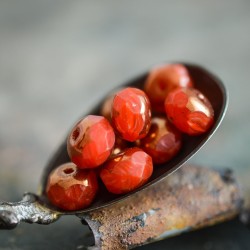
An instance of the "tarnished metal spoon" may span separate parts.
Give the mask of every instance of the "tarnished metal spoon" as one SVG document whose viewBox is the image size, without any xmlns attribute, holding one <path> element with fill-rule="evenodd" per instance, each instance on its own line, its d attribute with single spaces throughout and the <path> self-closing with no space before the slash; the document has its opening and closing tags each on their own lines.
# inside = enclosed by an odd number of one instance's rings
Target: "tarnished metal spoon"
<svg viewBox="0 0 250 250">
<path fill-rule="evenodd" d="M 11 229 L 16 227 L 20 221 L 31 223 L 49 224 L 57 220 L 60 216 L 70 214 L 81 215 L 91 211 L 105 207 L 124 199 L 158 182 L 172 173 L 179 168 L 199 150 L 208 140 L 213 134 L 220 124 L 224 116 L 227 105 L 227 93 L 225 87 L 219 79 L 202 67 L 196 65 L 185 63 L 181 63 L 186 66 L 194 82 L 196 88 L 200 90 L 210 101 L 213 107 L 215 113 L 213 126 L 209 132 L 199 136 L 192 137 L 188 136 L 184 136 L 184 142 L 180 153 L 169 162 L 154 169 L 154 172 L 148 183 L 137 189 L 127 194 L 121 195 L 115 195 L 107 192 L 105 188 L 100 187 L 100 191 L 95 200 L 90 207 L 79 211 L 69 212 L 65 212 L 51 206 L 46 196 L 45 190 L 48 176 L 51 171 L 58 166 L 63 163 L 70 161 L 67 153 L 66 142 L 66 138 L 45 168 L 41 181 L 39 195 L 28 193 L 24 194 L 23 200 L 15 203 L 0 201 L 0 229 Z M 142 88 L 149 71 L 140 75 L 136 78 L 118 86 L 119 90 L 122 87 L 130 86 Z M 103 99 L 95 108 L 87 114 L 99 114 L 101 105 L 103 103 Z"/>
</svg>

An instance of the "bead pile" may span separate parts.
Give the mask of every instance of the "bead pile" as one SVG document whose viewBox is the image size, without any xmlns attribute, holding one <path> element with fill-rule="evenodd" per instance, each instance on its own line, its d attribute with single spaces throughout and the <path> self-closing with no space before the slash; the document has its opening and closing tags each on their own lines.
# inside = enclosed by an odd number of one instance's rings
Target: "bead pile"
<svg viewBox="0 0 250 250">
<path fill-rule="evenodd" d="M 83 209 L 91 205 L 98 191 L 98 175 L 109 192 L 116 194 L 125 194 L 145 184 L 150 178 L 153 172 L 153 168 L 164 167 L 164 165 L 159 165 L 169 161 L 178 154 L 182 146 L 182 134 L 184 133 L 190 136 L 198 136 L 210 129 L 214 120 L 214 111 L 208 99 L 198 90 L 194 88 L 195 84 L 185 66 L 180 64 L 167 64 L 153 68 L 148 75 L 143 89 L 128 87 L 110 95 L 104 102 L 99 115 L 88 115 L 77 123 L 70 132 L 67 142 L 67 151 L 72 162 L 63 164 L 51 172 L 48 178 L 46 192 L 48 198 L 53 205 L 64 210 L 71 211 Z"/>
</svg>

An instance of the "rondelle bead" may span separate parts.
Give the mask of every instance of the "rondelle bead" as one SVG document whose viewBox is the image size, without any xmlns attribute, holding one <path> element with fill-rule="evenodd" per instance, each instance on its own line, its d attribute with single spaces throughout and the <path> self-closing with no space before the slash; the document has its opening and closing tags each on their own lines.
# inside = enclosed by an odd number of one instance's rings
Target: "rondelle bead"
<svg viewBox="0 0 250 250">
<path fill-rule="evenodd" d="M 172 159 L 179 151 L 181 147 L 182 143 L 182 139 L 181 132 L 174 127 L 167 119 L 166 117 L 153 117 L 151 123 L 151 127 L 149 132 L 146 137 L 142 139 L 137 141 L 137 145 L 141 148 L 152 157 L 153 163 L 158 164 L 164 163 Z"/>
<path fill-rule="evenodd" d="M 106 118 L 99 116 L 89 115 L 77 123 L 72 130 L 69 135 L 67 142 L 67 150 L 72 162 L 73 162 L 80 168 L 93 168 L 97 167 L 107 160 L 111 153 L 115 142 L 115 135 L 112 127 Z"/>
<path fill-rule="evenodd" d="M 115 95 L 111 95 L 107 97 L 104 101 L 101 107 L 100 113 L 102 117 L 103 115 L 107 120 L 111 121 L 111 109 L 114 96 Z"/>
<path fill-rule="evenodd" d="M 113 125 L 116 130 L 121 137 L 126 140 L 132 142 L 145 137 L 148 132 L 150 127 L 151 117 L 151 108 L 149 100 L 146 94 L 140 89 L 134 88 L 129 87 L 122 90 L 117 93 L 114 98 L 112 106 L 111 114 Z"/>
<path fill-rule="evenodd" d="M 165 104 L 165 110 L 168 117 L 171 122 L 181 131 L 190 135 L 199 135 L 203 133 L 207 132 L 212 125 L 214 120 L 214 111 L 212 106 L 208 99 L 198 90 L 193 88 L 180 88 L 170 93 L 166 99 Z"/>
<path fill-rule="evenodd" d="M 61 209 L 71 211 L 75 210 L 79 210 L 87 207 L 91 204 L 95 197 L 98 189 L 98 185 L 96 175 L 93 170 L 82 170 L 78 169 L 74 163 L 65 163 L 52 171 L 48 177 L 46 190 L 47 196 L 50 202 L 55 206 Z"/>
<path fill-rule="evenodd" d="M 115 144 L 113 150 L 112 155 L 111 153 L 111 158 L 114 155 L 116 155 L 120 153 L 126 149 L 128 148 L 130 143 L 128 141 L 124 140 L 118 136 L 116 136 Z"/>
<path fill-rule="evenodd" d="M 154 67 L 150 72 L 146 80 L 145 84 L 144 89 L 150 100 L 153 110 L 159 112 L 164 112 L 164 103 L 165 99 L 170 92 L 179 87 L 192 87 L 193 85 L 191 77 L 187 69 L 184 65 L 180 64 L 165 64 L 167 65 L 162 65 Z"/>
<path fill-rule="evenodd" d="M 152 158 L 140 148 L 133 147 L 135 148 L 129 148 L 105 163 L 102 169 L 101 168 L 100 176 L 104 184 L 109 192 L 117 194 L 123 194 L 131 191 L 141 186 L 146 183 L 152 174 L 153 170 Z"/>
<path fill-rule="evenodd" d="M 101 106 L 100 111 L 100 115 L 105 117 L 105 118 L 111 122 L 111 112 L 113 100 L 116 93 L 117 92 L 121 90 L 121 88 L 117 89 L 116 91 L 112 91 L 104 100 Z"/>
</svg>

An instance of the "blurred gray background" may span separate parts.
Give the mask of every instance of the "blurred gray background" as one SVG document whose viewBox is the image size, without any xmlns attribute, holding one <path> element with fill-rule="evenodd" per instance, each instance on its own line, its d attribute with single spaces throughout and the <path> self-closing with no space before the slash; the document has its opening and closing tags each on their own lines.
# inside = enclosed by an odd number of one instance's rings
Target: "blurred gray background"
<svg viewBox="0 0 250 250">
<path fill-rule="evenodd" d="M 226 86 L 230 94 L 229 108 L 222 125 L 213 137 L 191 161 L 206 166 L 230 167 L 234 169 L 240 182 L 245 184 L 244 189 L 250 193 L 248 185 L 250 170 L 249 144 L 250 136 L 249 100 L 250 90 L 249 80 L 250 66 L 250 1 L 244 0 L 200 1 L 196 0 L 176 1 L 165 0 L 148 1 L 144 0 L 130 1 L 117 1 L 113 0 L 99 1 L 88 0 L 82 1 L 35 1 L 1 0 L 0 5 L 0 199 L 11 200 L 20 200 L 24 191 L 36 192 L 43 168 L 74 122 L 114 87 L 160 62 L 167 61 L 185 61 L 200 64 L 219 76 Z M 35 249 L 29 244 L 42 244 L 44 250 L 45 241 L 39 238 L 32 243 L 28 241 L 22 242 L 16 236 L 28 230 L 26 225 L 15 233 L 1 233 L 3 249 L 24 249 Z M 73 223 L 75 230 L 82 230 L 71 218 L 58 224 L 55 229 Z M 51 235 L 45 227 L 28 225 L 50 239 Z M 46 248 L 50 250 L 50 244 L 46 240 Z M 76 249 L 65 245 L 66 249 Z"/>
</svg>

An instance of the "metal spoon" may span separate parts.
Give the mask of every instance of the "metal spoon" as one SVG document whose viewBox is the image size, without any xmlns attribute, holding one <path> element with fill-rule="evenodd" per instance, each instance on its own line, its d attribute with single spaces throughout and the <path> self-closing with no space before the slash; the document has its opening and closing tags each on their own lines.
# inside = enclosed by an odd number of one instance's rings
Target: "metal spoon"
<svg viewBox="0 0 250 250">
<path fill-rule="evenodd" d="M 127 194 L 121 195 L 116 195 L 108 193 L 106 189 L 101 187 L 98 195 L 92 205 L 89 207 L 80 211 L 68 212 L 61 211 L 54 207 L 52 207 L 47 199 L 45 191 L 47 179 L 50 172 L 55 168 L 61 164 L 70 161 L 67 153 L 66 144 L 66 138 L 63 144 L 59 147 L 56 153 L 45 168 L 41 181 L 40 193 L 37 195 L 29 193 L 24 194 L 23 200 L 15 203 L 0 201 L 0 229 L 13 229 L 22 221 L 30 223 L 48 224 L 57 220 L 60 216 L 70 214 L 81 215 L 94 210 L 99 209 L 117 202 L 142 190 L 156 183 L 171 174 L 179 168 L 199 150 L 208 140 L 213 134 L 220 124 L 224 116 L 227 105 L 227 93 L 225 88 L 219 79 L 206 70 L 199 66 L 191 64 L 183 63 L 186 66 L 195 84 L 195 87 L 204 93 L 210 101 L 213 107 L 215 114 L 214 119 L 215 121 L 213 126 L 209 132 L 200 136 L 192 137 L 188 136 L 184 136 L 184 141 L 183 146 L 180 152 L 173 160 L 154 169 L 154 172 L 149 182 L 143 186 Z M 148 72 L 142 74 L 138 77 L 123 84 L 119 88 L 128 86 L 132 86 L 142 88 L 148 73 Z M 98 114 L 103 100 L 102 101 L 88 114 Z"/>
</svg>

